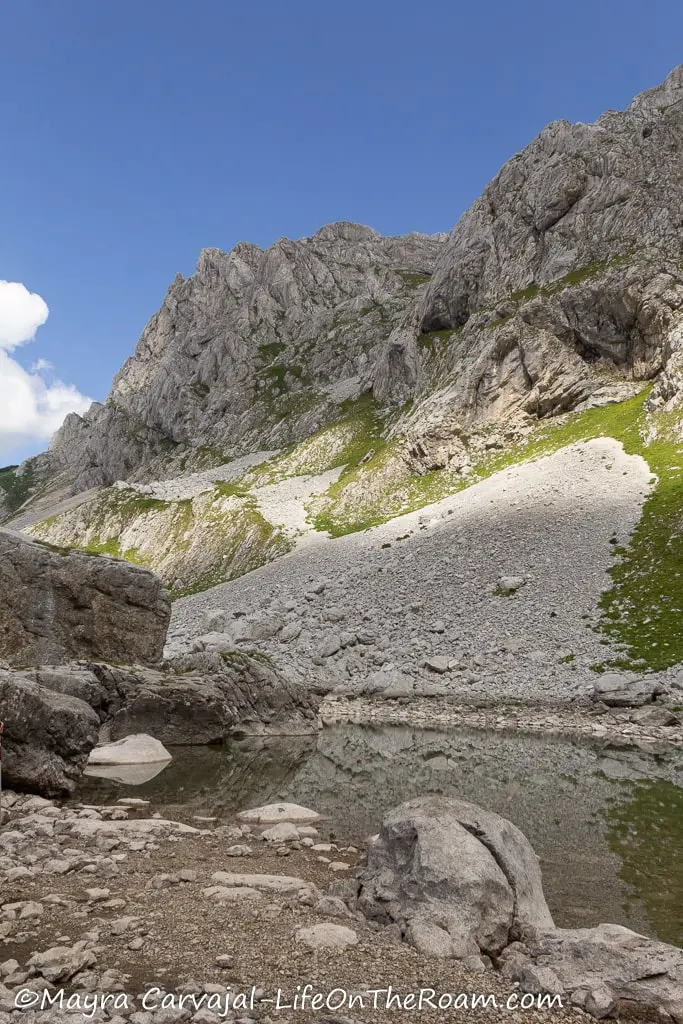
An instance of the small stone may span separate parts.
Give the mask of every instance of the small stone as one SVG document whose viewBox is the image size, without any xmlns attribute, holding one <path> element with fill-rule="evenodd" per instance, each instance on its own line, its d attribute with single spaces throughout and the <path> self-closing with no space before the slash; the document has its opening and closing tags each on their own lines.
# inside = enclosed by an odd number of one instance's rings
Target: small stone
<svg viewBox="0 0 683 1024">
<path fill-rule="evenodd" d="M 282 822 L 266 830 L 262 834 L 262 838 L 269 842 L 287 842 L 299 839 L 299 832 L 296 826 L 290 822 Z"/>
<path fill-rule="evenodd" d="M 513 596 L 520 588 L 524 586 L 526 581 L 524 577 L 520 576 L 501 576 L 497 582 L 497 593 L 504 596 Z"/>
<path fill-rule="evenodd" d="M 425 659 L 424 664 L 429 670 L 439 674 L 443 674 L 449 671 L 449 658 L 442 656 L 436 656 Z"/>
<path fill-rule="evenodd" d="M 319 949 L 324 948 L 341 950 L 358 943 L 358 937 L 355 931 L 345 926 L 326 922 L 300 929 L 296 934 L 296 940 L 312 949 Z"/>
</svg>

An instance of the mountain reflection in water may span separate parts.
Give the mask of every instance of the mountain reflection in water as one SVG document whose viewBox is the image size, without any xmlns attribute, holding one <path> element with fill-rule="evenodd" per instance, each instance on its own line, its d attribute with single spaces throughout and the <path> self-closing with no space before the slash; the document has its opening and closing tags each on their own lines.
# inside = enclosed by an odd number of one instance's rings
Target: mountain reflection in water
<svg viewBox="0 0 683 1024">
<path fill-rule="evenodd" d="M 683 946 L 683 912 L 681 907 L 683 824 L 679 811 L 683 794 L 683 751 L 652 752 L 515 733 L 417 729 L 401 727 L 334 726 L 308 737 L 238 738 L 226 747 L 173 748 L 173 761 L 157 776 L 136 786 L 94 777 L 83 779 L 78 797 L 87 802 L 110 802 L 123 795 L 144 797 L 165 814 L 227 817 L 242 808 L 285 799 L 313 807 L 325 816 L 318 829 L 325 839 L 333 832 L 342 841 L 358 841 L 378 830 L 384 812 L 405 800 L 430 793 L 458 796 L 510 818 L 526 834 L 540 858 L 546 895 L 558 926 L 585 927 L 608 920 Z"/>
</svg>

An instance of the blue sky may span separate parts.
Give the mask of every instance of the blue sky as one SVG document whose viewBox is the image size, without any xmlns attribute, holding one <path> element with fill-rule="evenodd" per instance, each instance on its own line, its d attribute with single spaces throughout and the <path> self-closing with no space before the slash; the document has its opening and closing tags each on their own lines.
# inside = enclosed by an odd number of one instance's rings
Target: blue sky
<svg viewBox="0 0 683 1024">
<path fill-rule="evenodd" d="M 201 247 L 231 248 L 240 239 L 267 245 L 279 237 L 309 235 L 324 223 L 343 218 L 368 223 L 383 233 L 449 230 L 502 164 L 553 119 L 592 121 L 605 109 L 625 107 L 636 92 L 658 83 L 683 57 L 683 7 L 678 0 L 577 0 L 571 5 L 544 2 L 356 0 L 342 2 L 253 0 L 5 0 L 0 11 L 0 87 L 4 159 L 0 165 L 0 279 L 19 282 L 45 299 L 51 314 L 33 342 L 12 350 L 10 357 L 28 370 L 40 358 L 54 365 L 54 375 L 86 395 L 101 399 L 176 272 L 191 274 Z M 6 425 L 0 465 L 45 446 L 40 438 L 25 436 Z"/>
</svg>

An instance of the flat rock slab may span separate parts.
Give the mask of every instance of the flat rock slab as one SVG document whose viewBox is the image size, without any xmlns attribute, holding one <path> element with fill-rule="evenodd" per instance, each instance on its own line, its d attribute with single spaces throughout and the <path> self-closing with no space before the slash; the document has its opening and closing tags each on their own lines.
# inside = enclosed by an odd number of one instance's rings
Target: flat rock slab
<svg viewBox="0 0 683 1024">
<path fill-rule="evenodd" d="M 219 871 L 211 874 L 211 881 L 217 885 L 229 887 L 250 887 L 258 890 L 262 889 L 270 891 L 286 893 L 298 892 L 304 890 L 310 890 L 314 886 L 300 878 L 292 876 L 223 872 Z"/>
<path fill-rule="evenodd" d="M 645 676 L 633 679 L 616 672 L 608 672 L 601 675 L 595 680 L 593 688 L 593 699 L 613 707 L 641 707 L 653 701 L 655 697 L 662 694 L 663 688 L 660 683 Z"/>
<path fill-rule="evenodd" d="M 161 743 L 153 737 L 143 733 L 128 736 L 115 742 L 96 747 L 91 751 L 88 761 L 88 765 L 134 765 L 164 762 L 168 762 L 172 759 L 171 755 Z"/>
<path fill-rule="evenodd" d="M 228 887 L 220 885 L 215 885 L 202 889 L 202 895 L 218 902 L 234 902 L 245 901 L 256 902 L 260 901 L 264 898 L 261 892 L 254 888 L 247 886 L 236 886 Z"/>
<path fill-rule="evenodd" d="M 524 944 L 513 942 L 503 954 L 500 963 L 503 976 L 518 983 L 526 991 L 556 990 L 568 997 L 573 1005 L 598 1018 L 617 1015 L 622 1006 L 656 1014 L 662 1019 L 683 1022 L 683 950 L 638 934 L 618 925 L 602 924 L 594 928 L 578 929 L 560 929 L 538 934 Z"/>
<path fill-rule="evenodd" d="M 169 832 L 198 835 L 200 830 L 184 823 L 163 819 L 130 819 L 121 821 L 84 818 L 72 822 L 70 828 L 70 834 L 84 836 L 95 835 L 99 833 L 128 833 L 136 835 L 154 835 Z"/>
<path fill-rule="evenodd" d="M 308 808 L 292 803 L 276 803 L 242 811 L 237 814 L 238 820 L 250 823 L 261 824 L 277 824 L 281 822 L 304 823 L 320 820 L 321 814 Z"/>
<path fill-rule="evenodd" d="M 357 944 L 358 937 L 355 931 L 345 926 L 326 922 L 300 929 L 296 934 L 296 940 L 312 949 L 326 948 L 331 949 L 343 949 Z"/>
</svg>

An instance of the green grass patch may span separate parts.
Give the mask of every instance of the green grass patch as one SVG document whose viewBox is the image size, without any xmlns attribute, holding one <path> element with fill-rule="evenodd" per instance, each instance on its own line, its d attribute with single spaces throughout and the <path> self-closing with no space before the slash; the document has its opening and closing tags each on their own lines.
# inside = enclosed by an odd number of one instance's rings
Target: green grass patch
<svg viewBox="0 0 683 1024">
<path fill-rule="evenodd" d="M 547 297 L 600 276 L 610 269 L 628 265 L 633 259 L 637 250 L 633 249 L 606 260 L 592 262 L 568 273 L 562 277 L 543 285 L 533 283 L 523 289 L 511 293 L 507 298 L 518 303 L 522 304 L 540 295 Z"/>
<path fill-rule="evenodd" d="M 259 346 L 258 350 L 261 360 L 266 363 L 272 363 L 277 357 L 287 346 L 281 342 L 273 342 Z"/>
<path fill-rule="evenodd" d="M 385 444 L 380 434 L 384 428 L 384 421 L 371 393 L 367 392 L 358 398 L 344 402 L 340 407 L 341 417 L 338 421 L 313 433 L 305 440 L 290 447 L 265 463 L 247 471 L 236 486 L 255 487 L 273 484 L 287 478 L 305 475 L 317 475 L 345 465 L 349 472 L 373 451 L 377 452 Z"/>
<path fill-rule="evenodd" d="M 405 271 L 397 271 L 398 276 L 401 277 L 405 284 L 409 287 L 414 288 L 419 287 L 429 282 L 432 275 L 427 273 L 421 273 Z"/>
<path fill-rule="evenodd" d="M 215 481 L 214 486 L 218 495 L 229 497 L 237 497 L 242 498 L 251 496 L 249 490 L 246 486 L 230 481 Z"/>
<path fill-rule="evenodd" d="M 24 464 L 23 471 L 18 473 L 19 466 L 11 466 L 0 470 L 0 490 L 4 498 L 3 505 L 3 510 L 9 513 L 16 511 L 30 496 L 35 485 L 35 474 L 30 461 Z"/>
<path fill-rule="evenodd" d="M 436 331 L 432 331 L 421 334 L 418 338 L 418 347 L 429 354 L 439 354 L 444 352 L 447 348 L 450 341 L 462 331 L 462 327 L 455 327 Z"/>
<path fill-rule="evenodd" d="M 632 888 L 634 900 L 644 903 L 650 921 L 659 939 L 677 946 L 683 945 L 683 918 L 680 911 L 683 904 L 683 874 L 680 869 L 680 851 L 683 847 L 683 789 L 665 780 L 629 782 L 618 783 L 620 788 L 627 791 L 627 800 L 617 800 L 605 811 L 606 827 L 605 837 L 610 848 L 618 857 L 621 863 L 620 875 Z"/>
</svg>

